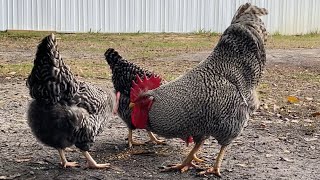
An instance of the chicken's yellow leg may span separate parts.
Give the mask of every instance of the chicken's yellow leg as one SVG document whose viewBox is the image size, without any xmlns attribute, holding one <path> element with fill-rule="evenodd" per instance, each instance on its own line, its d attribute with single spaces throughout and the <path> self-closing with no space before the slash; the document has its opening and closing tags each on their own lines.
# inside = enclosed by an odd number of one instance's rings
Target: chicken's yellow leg
<svg viewBox="0 0 320 180">
<path fill-rule="evenodd" d="M 60 157 L 61 161 L 61 165 L 65 168 L 68 167 L 77 167 L 80 166 L 76 163 L 78 162 L 68 162 L 65 156 L 65 151 L 62 149 L 58 149 L 58 150 Z"/>
<path fill-rule="evenodd" d="M 110 164 L 109 163 L 103 164 L 97 164 L 96 162 L 91 156 L 88 151 L 84 151 L 82 152 L 85 157 L 87 160 L 87 167 L 93 169 L 97 169 L 106 168 L 110 167 Z"/>
<path fill-rule="evenodd" d="M 128 136 L 128 145 L 130 149 L 133 145 L 140 146 L 138 145 L 143 145 L 146 143 L 142 143 L 133 141 L 132 129 L 129 129 Z"/>
<path fill-rule="evenodd" d="M 187 157 L 182 163 L 183 164 L 179 164 L 172 166 L 166 167 L 164 170 L 164 171 L 179 170 L 182 172 L 186 172 L 190 167 L 196 167 L 194 168 L 198 167 L 196 165 L 192 163 L 192 159 L 193 161 L 196 153 L 200 148 L 203 142 L 203 141 L 200 142 L 195 144 L 195 145 Z"/>
<path fill-rule="evenodd" d="M 221 177 L 220 169 L 221 165 L 226 149 L 227 146 L 222 146 L 219 153 L 217 158 L 213 167 L 210 168 L 205 171 L 200 172 L 200 175 L 209 174 L 214 174 L 219 177 Z"/>
<path fill-rule="evenodd" d="M 166 144 L 165 141 L 161 140 L 158 140 L 155 136 L 151 131 L 147 131 L 150 138 L 150 141 L 148 142 L 152 142 L 156 144 Z"/>
</svg>

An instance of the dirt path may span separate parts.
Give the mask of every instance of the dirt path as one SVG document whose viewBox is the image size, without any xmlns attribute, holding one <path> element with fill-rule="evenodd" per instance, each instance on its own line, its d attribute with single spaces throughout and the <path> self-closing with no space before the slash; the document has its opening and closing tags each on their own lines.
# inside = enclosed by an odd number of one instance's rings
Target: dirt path
<svg viewBox="0 0 320 180">
<path fill-rule="evenodd" d="M 278 64 L 283 63 L 287 65 L 305 66 L 309 66 L 313 64 L 314 63 L 319 63 L 320 61 L 320 49 L 268 49 L 267 52 L 267 57 L 268 61 L 266 61 L 270 64 Z M 170 61 L 175 60 L 179 61 L 183 60 L 190 61 L 194 61 L 199 62 L 207 57 L 211 52 L 212 51 L 205 51 L 200 53 L 192 54 L 185 54 L 174 57 L 166 58 L 160 58 L 160 60 L 168 60 Z"/>
<path fill-rule="evenodd" d="M 228 151 L 222 165 L 222 179 L 320 179 L 320 121 L 319 117 L 310 117 L 311 113 L 320 112 L 320 102 L 319 98 L 320 90 L 320 49 L 292 49 L 288 50 L 267 50 L 268 65 L 259 89 L 262 103 L 260 109 L 250 121 L 241 136 L 237 138 Z M 124 124 L 118 119 L 113 120 L 105 130 L 98 138 L 92 150 L 92 154 L 98 162 L 110 162 L 113 169 L 105 170 L 90 170 L 81 168 L 63 169 L 58 165 L 59 160 L 57 151 L 41 144 L 33 137 L 26 121 L 26 109 L 30 99 L 26 88 L 24 79 L 15 78 L 8 80 L 0 79 L 0 121 L 1 125 L 0 132 L 0 179 L 133 179 L 215 179 L 215 177 L 196 177 L 197 170 L 191 170 L 186 173 L 172 172 L 160 173 L 160 166 L 181 162 L 192 147 L 187 148 L 181 140 L 177 139 L 167 140 L 168 146 L 150 145 L 129 150 L 126 145 L 127 130 Z M 214 139 L 208 139 L 202 149 L 200 155 L 206 161 L 201 165 L 202 169 L 212 164 L 219 147 Z M 198 62 L 206 57 L 210 52 L 203 52 L 198 54 L 186 54 L 171 58 L 159 59 L 165 61 L 169 60 L 182 61 L 189 60 Z M 4 53 L 0 52 L 1 57 L 7 60 L 29 59 L 32 55 L 19 52 Z M 67 153 L 68 159 L 78 161 L 84 168 L 85 162 L 79 151 L 73 148 L 77 151 Z M 292 104 L 287 103 L 285 99 L 290 95 L 298 97 L 300 101 Z M 136 139 L 147 140 L 146 133 L 140 131 L 135 133 Z M 106 83 L 105 80 L 94 82 L 104 88 L 111 88 L 110 82 Z M 80 56 L 72 53 L 63 52 L 66 57 Z M 94 57 L 101 57 L 95 53 Z"/>
</svg>

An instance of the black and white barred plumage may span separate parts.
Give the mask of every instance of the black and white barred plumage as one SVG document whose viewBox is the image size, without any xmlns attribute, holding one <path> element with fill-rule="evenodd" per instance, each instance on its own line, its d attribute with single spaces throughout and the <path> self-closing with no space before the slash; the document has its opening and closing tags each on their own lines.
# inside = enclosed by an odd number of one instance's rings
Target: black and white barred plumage
<svg viewBox="0 0 320 180">
<path fill-rule="evenodd" d="M 132 111 L 129 107 L 130 101 L 130 94 L 132 85 L 132 81 L 136 80 L 137 75 L 141 78 L 145 77 L 143 76 L 149 77 L 153 74 L 149 71 L 140 67 L 133 63 L 128 61 L 120 56 L 118 52 L 111 48 L 109 48 L 105 53 L 105 58 L 109 66 L 112 71 L 112 81 L 116 92 L 120 92 L 120 97 L 118 100 L 118 114 L 121 119 L 125 122 L 129 130 L 128 137 L 128 144 L 130 148 L 134 145 L 140 145 L 144 143 L 134 142 L 132 134 L 132 130 L 136 129 L 131 120 L 131 115 Z M 151 142 L 158 144 L 165 144 L 165 142 L 157 139 L 152 132 L 148 131 L 148 133 Z M 162 82 L 163 83 L 167 82 L 164 79 Z"/>
<path fill-rule="evenodd" d="M 119 53 L 112 48 L 109 48 L 105 53 L 105 58 L 112 72 L 112 80 L 114 87 L 115 91 L 120 92 L 121 96 L 120 94 L 118 113 L 119 117 L 126 123 L 129 129 L 135 129 L 135 128 L 131 121 L 131 110 L 129 109 L 130 97 L 130 93 L 132 81 L 136 79 L 136 75 L 140 76 L 142 78 L 145 73 L 147 77 L 149 77 L 153 74 L 151 72 L 147 70 L 140 67 L 133 63 L 128 61 L 120 56 Z"/>
<path fill-rule="evenodd" d="M 42 143 L 58 149 L 63 149 L 74 144 L 83 151 L 88 151 L 95 138 L 102 130 L 111 117 L 115 102 L 115 95 L 111 90 L 107 92 L 97 87 L 85 82 L 78 81 L 66 65 L 61 57 L 57 48 L 57 42 L 55 36 L 52 34 L 43 39 L 38 48 L 32 71 L 27 80 L 27 85 L 30 91 L 30 94 L 33 99 L 29 106 L 28 115 L 28 121 L 33 133 Z"/>
<path fill-rule="evenodd" d="M 148 129 L 158 134 L 168 138 L 173 138 L 177 137 L 185 139 L 191 136 L 197 144 L 212 135 L 223 147 L 229 144 L 236 138 L 242 130 L 245 123 L 249 119 L 249 114 L 257 108 L 257 97 L 255 91 L 265 66 L 266 58 L 264 43 L 267 34 L 264 25 L 259 16 L 267 14 L 267 10 L 263 8 L 259 8 L 248 3 L 241 6 L 235 14 L 230 26 L 223 33 L 217 45 L 207 59 L 203 61 L 196 67 L 184 75 L 175 80 L 161 86 L 154 90 L 147 91 L 144 95 L 146 97 L 152 97 L 153 103 L 149 113 L 149 120 Z"/>
</svg>

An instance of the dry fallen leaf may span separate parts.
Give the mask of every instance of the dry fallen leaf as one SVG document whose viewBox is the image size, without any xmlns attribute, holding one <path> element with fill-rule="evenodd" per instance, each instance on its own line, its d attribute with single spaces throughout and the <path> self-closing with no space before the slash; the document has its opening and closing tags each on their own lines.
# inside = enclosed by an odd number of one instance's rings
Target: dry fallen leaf
<svg viewBox="0 0 320 180">
<path fill-rule="evenodd" d="M 11 75 L 15 75 L 17 73 L 15 72 L 10 72 L 7 74 Z"/>
<path fill-rule="evenodd" d="M 280 157 L 280 160 L 283 161 L 289 162 L 293 162 L 294 161 L 286 157 Z"/>
<path fill-rule="evenodd" d="M 297 97 L 293 96 L 288 96 L 287 99 L 288 102 L 291 103 L 295 103 L 299 102 L 299 99 Z"/>
<path fill-rule="evenodd" d="M 269 158 L 273 156 L 272 154 L 266 154 L 265 156 L 267 157 L 265 158 Z"/>
<path fill-rule="evenodd" d="M 248 166 L 245 164 L 234 164 L 237 166 L 244 167 L 244 168 Z"/>
<path fill-rule="evenodd" d="M 320 116 L 320 112 L 314 112 L 316 113 L 312 113 L 311 116 L 313 117 Z"/>
<path fill-rule="evenodd" d="M 308 142 L 317 140 L 319 138 L 313 137 L 311 138 L 304 138 L 304 140 Z"/>
<path fill-rule="evenodd" d="M 304 98 L 308 101 L 312 101 L 314 99 L 309 97 L 308 97 Z"/>
<path fill-rule="evenodd" d="M 1 179 L 5 180 L 8 180 L 15 179 L 21 176 L 21 174 L 17 173 L 18 174 L 14 174 L 9 176 L 0 176 L 0 179 L 3 180 Z"/>
<path fill-rule="evenodd" d="M 16 162 L 27 162 L 31 160 L 31 158 L 25 158 L 21 159 L 15 159 Z"/>
<path fill-rule="evenodd" d="M 273 112 L 277 112 L 280 108 L 281 107 L 275 104 L 273 106 Z"/>
<path fill-rule="evenodd" d="M 290 151 L 285 149 L 285 150 L 282 151 L 285 153 L 290 153 Z"/>
<path fill-rule="evenodd" d="M 262 123 L 259 125 L 260 126 L 258 127 L 263 129 L 267 127 L 268 126 L 264 123 Z"/>
<path fill-rule="evenodd" d="M 314 121 L 309 119 L 304 119 L 304 122 L 311 123 L 315 122 Z"/>
</svg>

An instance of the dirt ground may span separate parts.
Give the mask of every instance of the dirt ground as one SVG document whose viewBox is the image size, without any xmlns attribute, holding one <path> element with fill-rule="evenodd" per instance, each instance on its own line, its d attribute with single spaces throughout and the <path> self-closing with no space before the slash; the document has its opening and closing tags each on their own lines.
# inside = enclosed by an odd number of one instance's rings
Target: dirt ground
<svg viewBox="0 0 320 180">
<path fill-rule="evenodd" d="M 242 134 L 232 143 L 227 152 L 222 165 L 222 179 L 320 179 L 320 119 L 318 115 L 320 111 L 320 49 L 290 49 L 286 50 L 267 50 L 267 68 L 263 76 L 259 89 L 261 104 L 260 108 L 249 121 Z M 57 150 L 43 145 L 34 138 L 26 121 L 26 112 L 30 99 L 25 83 L 25 78 L 12 78 L 8 76 L 0 79 L 0 179 L 136 179 L 217 179 L 213 176 L 203 177 L 197 177 L 198 170 L 192 169 L 186 173 L 174 172 L 160 172 L 162 166 L 182 161 L 192 147 L 186 147 L 182 140 L 176 139 L 167 139 L 167 145 L 149 145 L 128 149 L 126 143 L 127 129 L 120 119 L 114 119 L 97 139 L 91 153 L 96 160 L 101 163 L 107 162 L 111 164 L 111 169 L 103 170 L 96 170 L 84 169 L 85 161 L 77 149 L 73 147 L 76 151 L 67 153 L 67 159 L 74 161 L 78 161 L 82 167 L 64 169 L 60 167 L 58 154 Z M 206 161 L 199 165 L 203 168 L 212 165 L 220 147 L 214 139 L 208 139 L 202 148 L 198 156 Z M 194 65 L 205 58 L 210 52 L 203 52 L 196 54 L 185 54 L 174 57 L 151 60 L 153 62 L 161 62 L 176 61 L 182 64 L 191 60 Z M 2 50 L 0 59 L 8 61 L 19 59 L 32 59 L 33 54 L 27 53 L 22 53 L 18 50 L 12 50 L 9 54 Z M 85 79 L 105 88 L 111 88 L 110 79 L 99 80 Z M 135 138 L 141 141 L 147 141 L 146 131 L 139 130 L 134 132 Z M 64 57 L 81 58 L 81 55 L 71 52 L 64 52 Z M 289 104 L 287 96 L 293 96 L 294 100 Z M 101 57 L 100 55 L 94 54 L 90 57 Z"/>
</svg>

